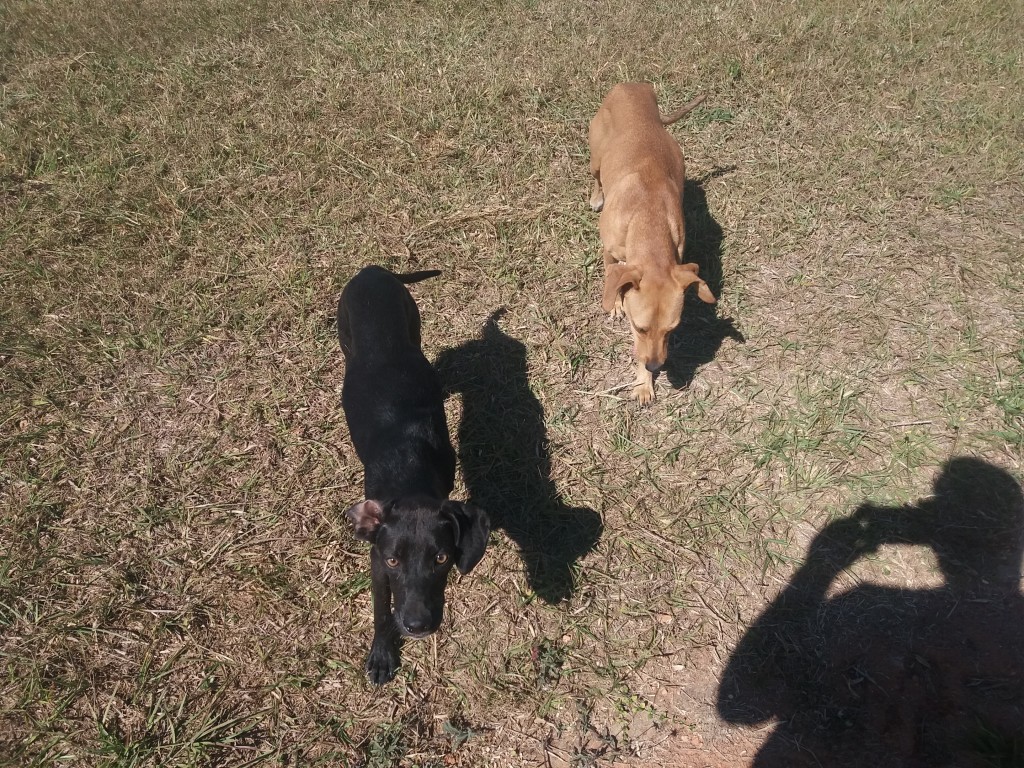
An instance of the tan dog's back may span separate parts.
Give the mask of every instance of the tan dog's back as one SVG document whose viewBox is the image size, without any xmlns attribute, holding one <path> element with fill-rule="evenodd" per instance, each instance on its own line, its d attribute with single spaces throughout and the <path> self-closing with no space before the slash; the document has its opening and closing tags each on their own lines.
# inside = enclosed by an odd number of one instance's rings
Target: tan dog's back
<svg viewBox="0 0 1024 768">
<path fill-rule="evenodd" d="M 646 83 L 624 83 L 616 86 L 609 92 L 590 125 L 591 168 L 595 175 L 599 173 L 602 186 L 609 192 L 625 175 L 638 174 L 638 183 L 647 187 L 650 175 L 663 178 L 666 174 L 681 187 L 684 176 L 683 156 L 680 147 L 664 127 L 653 87 Z"/>
</svg>

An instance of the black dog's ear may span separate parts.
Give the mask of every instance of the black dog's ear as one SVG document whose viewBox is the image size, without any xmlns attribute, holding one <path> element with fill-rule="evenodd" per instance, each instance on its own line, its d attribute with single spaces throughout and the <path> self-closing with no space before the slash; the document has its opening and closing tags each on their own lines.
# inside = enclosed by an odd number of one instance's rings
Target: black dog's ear
<svg viewBox="0 0 1024 768">
<path fill-rule="evenodd" d="M 488 541 L 490 530 L 490 521 L 486 512 L 471 504 L 453 501 L 445 501 L 443 509 L 454 522 L 456 528 L 457 554 L 455 563 L 460 573 L 465 574 L 471 571 L 483 557 Z"/>
<path fill-rule="evenodd" d="M 354 527 L 354 535 L 359 539 L 373 543 L 382 521 L 383 511 L 382 505 L 374 500 L 365 500 L 349 508 L 345 514 Z"/>
</svg>

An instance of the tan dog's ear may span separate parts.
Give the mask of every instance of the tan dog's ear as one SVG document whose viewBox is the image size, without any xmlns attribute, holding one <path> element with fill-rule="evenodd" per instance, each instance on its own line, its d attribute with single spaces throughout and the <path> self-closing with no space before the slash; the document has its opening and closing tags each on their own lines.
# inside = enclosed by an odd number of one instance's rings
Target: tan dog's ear
<svg viewBox="0 0 1024 768">
<path fill-rule="evenodd" d="M 641 270 L 637 267 L 619 263 L 607 265 L 606 272 L 606 278 L 602 301 L 602 306 L 606 312 L 612 312 L 618 297 L 628 288 L 638 286 L 641 276 Z"/>
<path fill-rule="evenodd" d="M 676 266 L 674 273 L 674 277 L 676 281 L 684 291 L 694 282 L 698 283 L 698 297 L 706 303 L 712 304 L 716 303 L 716 299 L 708 287 L 705 281 L 698 276 L 699 266 L 693 262 Z"/>
</svg>

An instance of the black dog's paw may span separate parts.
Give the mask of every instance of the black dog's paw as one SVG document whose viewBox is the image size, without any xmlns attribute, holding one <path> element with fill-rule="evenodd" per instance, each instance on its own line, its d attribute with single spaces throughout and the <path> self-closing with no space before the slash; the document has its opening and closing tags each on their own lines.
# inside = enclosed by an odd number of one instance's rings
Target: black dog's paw
<svg viewBox="0 0 1024 768">
<path fill-rule="evenodd" d="M 388 682 L 394 678 L 400 663 L 398 651 L 394 644 L 378 642 L 373 642 L 366 664 L 366 671 L 369 681 L 373 684 L 379 686 Z"/>
</svg>

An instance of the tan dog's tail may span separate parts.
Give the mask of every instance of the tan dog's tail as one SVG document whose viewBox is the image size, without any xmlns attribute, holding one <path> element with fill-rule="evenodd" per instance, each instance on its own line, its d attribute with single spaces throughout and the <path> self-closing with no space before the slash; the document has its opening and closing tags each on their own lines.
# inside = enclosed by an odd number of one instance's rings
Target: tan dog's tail
<svg viewBox="0 0 1024 768">
<path fill-rule="evenodd" d="M 702 94 L 697 97 L 682 107 L 668 115 L 660 115 L 661 123 L 666 126 L 676 122 L 702 103 L 706 99 L 706 94 Z"/>
</svg>

